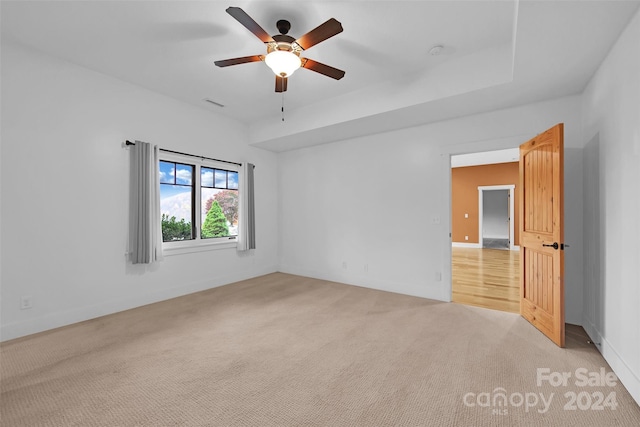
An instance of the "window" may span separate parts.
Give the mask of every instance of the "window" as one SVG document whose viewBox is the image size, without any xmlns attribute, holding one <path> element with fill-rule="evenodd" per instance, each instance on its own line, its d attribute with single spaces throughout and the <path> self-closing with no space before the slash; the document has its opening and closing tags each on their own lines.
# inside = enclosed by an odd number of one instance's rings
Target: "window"
<svg viewBox="0 0 640 427">
<path fill-rule="evenodd" d="M 160 183 L 160 192 L 163 242 L 172 241 L 189 240 L 193 239 L 194 235 L 193 228 L 195 224 L 194 217 L 194 198 L 195 194 L 193 180 L 195 165 L 164 161 L 161 160 L 159 165 Z"/>
<path fill-rule="evenodd" d="M 205 239 L 221 237 L 237 236 L 238 224 L 238 172 L 226 170 L 201 167 L 201 195 L 202 217 L 201 238 Z"/>
<path fill-rule="evenodd" d="M 165 248 L 202 246 L 236 239 L 238 231 L 238 168 L 234 165 L 179 155 L 162 153 L 159 164 L 160 184 L 160 206 L 162 217 L 162 231 Z"/>
</svg>

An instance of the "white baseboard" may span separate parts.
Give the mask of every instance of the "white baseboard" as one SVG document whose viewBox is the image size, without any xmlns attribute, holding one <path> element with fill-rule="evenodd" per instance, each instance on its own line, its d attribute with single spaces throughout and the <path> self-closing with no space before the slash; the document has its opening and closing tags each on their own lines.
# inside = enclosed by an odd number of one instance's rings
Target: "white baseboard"
<svg viewBox="0 0 640 427">
<path fill-rule="evenodd" d="M 59 312 L 49 313 L 36 318 L 4 324 L 0 328 L 0 342 L 9 340 L 57 328 L 119 312 L 197 292 L 256 277 L 278 271 L 274 265 L 268 267 L 242 271 L 232 274 L 186 284 L 167 289 L 160 290 L 152 294 L 148 293 L 133 295 L 121 299 L 105 301 L 100 303 Z"/>
<path fill-rule="evenodd" d="M 472 248 L 481 249 L 481 247 L 479 243 L 472 243 L 456 242 L 452 242 L 452 247 L 468 248 Z M 509 247 L 509 250 L 518 251 L 520 251 L 520 246 L 516 245 Z"/>
<path fill-rule="evenodd" d="M 278 271 L 284 273 L 345 284 L 399 294 L 420 297 L 439 301 L 448 302 L 447 297 L 443 297 L 443 282 L 436 282 L 426 285 L 422 284 L 418 286 L 414 284 L 409 284 L 394 282 L 369 276 L 361 276 L 356 274 L 344 273 L 341 271 L 333 271 L 325 270 L 321 271 L 289 265 L 284 265 L 280 264 Z M 449 289 L 447 295 L 451 294 Z"/>
<path fill-rule="evenodd" d="M 620 381 L 629 392 L 633 399 L 640 405 L 640 377 L 633 371 L 607 339 L 603 337 L 599 330 L 598 330 L 588 317 L 583 317 L 583 327 L 602 355 L 608 363 Z"/>
<path fill-rule="evenodd" d="M 472 243 L 456 242 L 452 242 L 452 247 L 469 248 L 475 248 L 480 249 L 481 247 L 479 243 Z"/>
</svg>

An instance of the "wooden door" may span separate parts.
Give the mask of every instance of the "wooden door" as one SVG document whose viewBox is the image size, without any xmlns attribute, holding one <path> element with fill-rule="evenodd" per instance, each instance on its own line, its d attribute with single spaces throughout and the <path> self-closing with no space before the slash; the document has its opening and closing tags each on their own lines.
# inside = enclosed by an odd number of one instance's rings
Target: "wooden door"
<svg viewBox="0 0 640 427">
<path fill-rule="evenodd" d="M 559 346 L 564 348 L 565 338 L 564 295 L 564 241 L 563 226 L 564 222 L 563 181 L 564 150 L 563 145 L 563 123 L 555 126 L 520 146 L 519 175 L 521 193 L 520 202 L 520 311 L 522 316 Z"/>
</svg>

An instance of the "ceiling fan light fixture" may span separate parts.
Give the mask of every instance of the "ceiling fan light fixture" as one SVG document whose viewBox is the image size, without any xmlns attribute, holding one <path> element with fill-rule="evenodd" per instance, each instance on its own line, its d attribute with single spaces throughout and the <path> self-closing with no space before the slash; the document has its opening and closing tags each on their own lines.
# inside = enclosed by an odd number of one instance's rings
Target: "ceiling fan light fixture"
<svg viewBox="0 0 640 427">
<path fill-rule="evenodd" d="M 274 50 L 266 55 L 265 62 L 277 76 L 288 77 L 292 75 L 301 65 L 300 57 L 291 51 L 281 50 Z"/>
</svg>

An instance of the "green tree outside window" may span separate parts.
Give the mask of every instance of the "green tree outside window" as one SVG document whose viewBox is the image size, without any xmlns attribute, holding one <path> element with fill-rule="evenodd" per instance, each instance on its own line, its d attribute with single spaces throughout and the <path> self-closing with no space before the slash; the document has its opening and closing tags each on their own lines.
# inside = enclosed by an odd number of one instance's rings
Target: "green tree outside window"
<svg viewBox="0 0 640 427">
<path fill-rule="evenodd" d="M 204 222 L 202 226 L 202 238 L 224 237 L 229 236 L 229 231 L 226 218 L 218 202 L 214 200 L 207 214 Z"/>
</svg>

